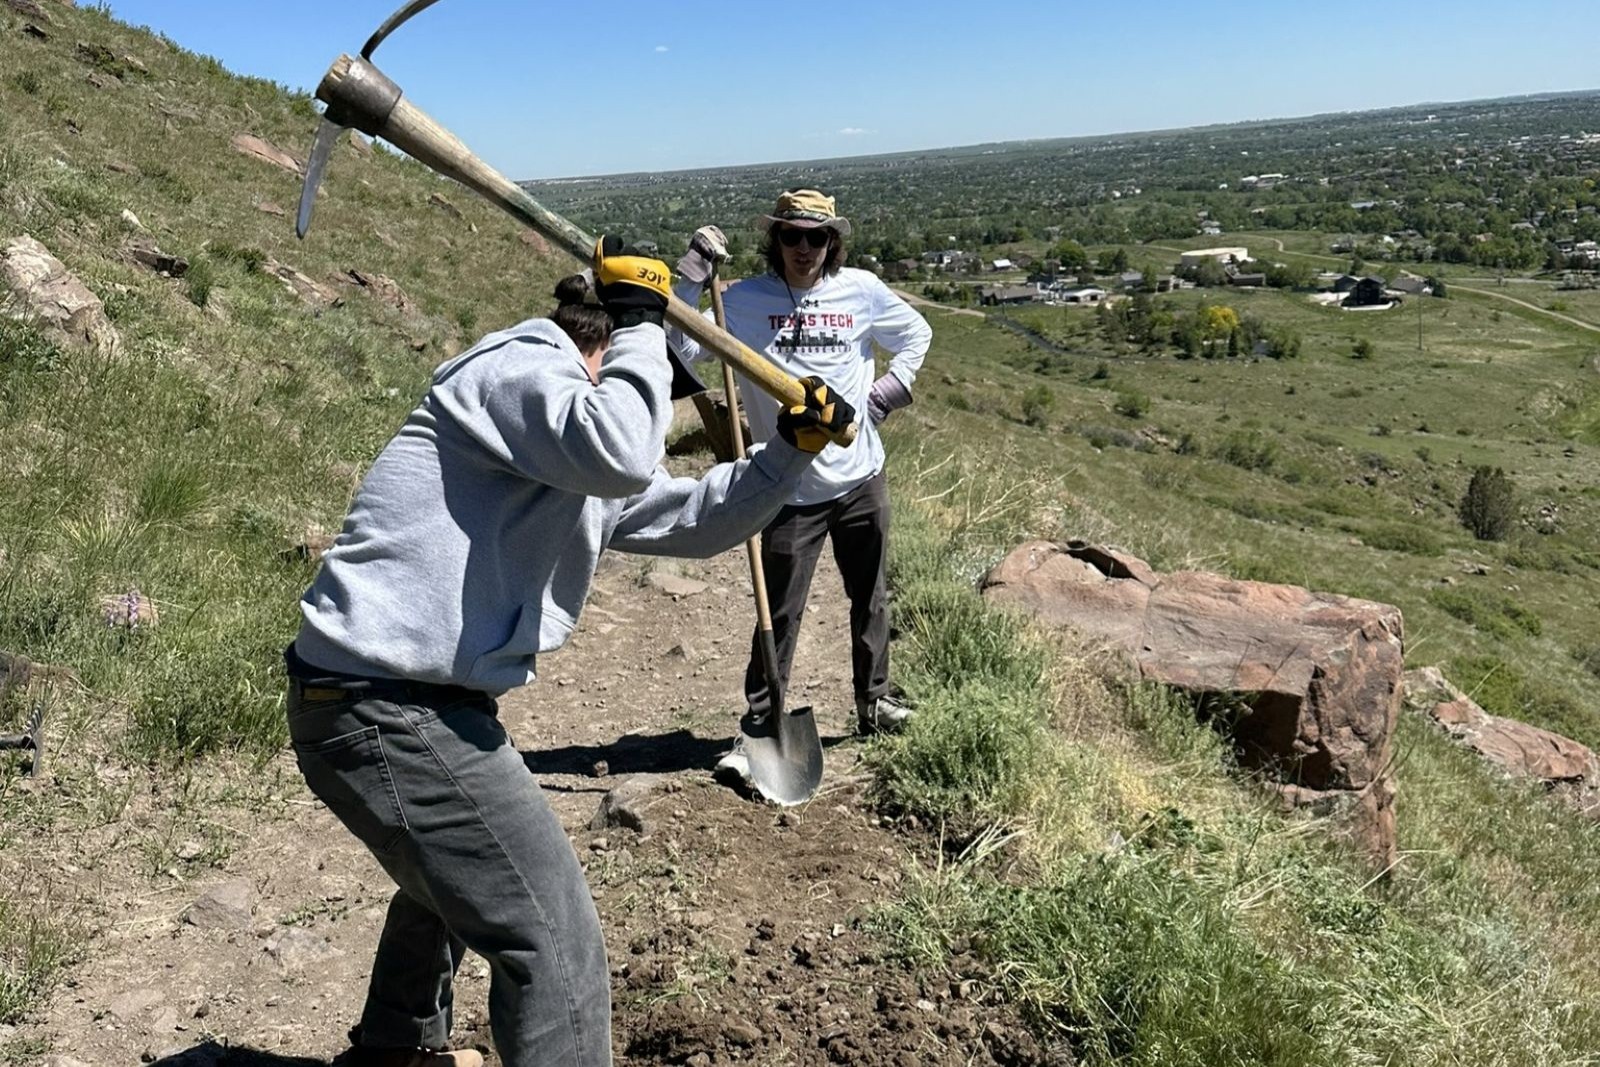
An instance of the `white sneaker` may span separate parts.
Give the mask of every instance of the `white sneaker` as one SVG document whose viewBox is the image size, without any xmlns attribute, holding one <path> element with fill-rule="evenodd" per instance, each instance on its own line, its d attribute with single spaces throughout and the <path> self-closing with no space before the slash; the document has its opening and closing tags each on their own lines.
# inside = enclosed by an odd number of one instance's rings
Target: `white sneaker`
<svg viewBox="0 0 1600 1067">
<path fill-rule="evenodd" d="M 750 782 L 750 773 L 748 756 L 744 749 L 744 735 L 742 731 L 737 737 L 732 748 L 717 761 L 713 770 L 714 779 L 730 786 L 747 786 Z"/>
<path fill-rule="evenodd" d="M 858 697 L 856 706 L 858 731 L 861 735 L 870 735 L 878 733 L 896 733 L 903 729 L 914 713 L 912 709 L 885 695 L 872 701 Z"/>
</svg>

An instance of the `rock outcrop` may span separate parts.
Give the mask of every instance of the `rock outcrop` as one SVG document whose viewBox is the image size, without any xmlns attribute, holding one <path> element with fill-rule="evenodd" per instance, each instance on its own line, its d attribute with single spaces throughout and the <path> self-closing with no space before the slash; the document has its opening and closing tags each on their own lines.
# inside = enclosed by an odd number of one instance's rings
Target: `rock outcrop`
<svg viewBox="0 0 1600 1067">
<path fill-rule="evenodd" d="M 9 239 L 0 250 L 0 313 L 31 322 L 52 340 L 64 346 L 88 349 L 110 356 L 120 355 L 122 339 L 107 317 L 101 300 L 74 275 L 41 243 L 28 235 Z"/>
<path fill-rule="evenodd" d="M 298 177 L 302 174 L 302 164 L 295 156 L 263 139 L 248 134 L 240 134 L 233 137 L 230 142 L 231 147 L 242 154 L 278 167 Z"/>
<path fill-rule="evenodd" d="M 1583 811 L 1594 815 L 1600 808 L 1600 760 L 1589 747 L 1564 736 L 1521 721 L 1490 714 L 1449 681 L 1435 666 L 1406 672 L 1406 707 L 1428 718 L 1455 739 L 1513 778 L 1541 782 L 1565 794 Z"/>
<path fill-rule="evenodd" d="M 1387 776 L 1392 736 L 1402 699 L 1403 621 L 1397 607 L 1292 586 L 1235 580 L 1203 572 L 1157 573 L 1143 561 L 1109 547 L 1041 542 L 1022 544 L 987 575 L 981 588 L 988 599 L 1026 609 L 1044 621 L 1101 642 L 1139 677 L 1193 694 L 1200 712 L 1226 727 L 1242 765 L 1265 773 L 1288 802 L 1324 809 L 1351 808 L 1358 842 L 1385 866 L 1395 859 L 1393 788 Z"/>
</svg>

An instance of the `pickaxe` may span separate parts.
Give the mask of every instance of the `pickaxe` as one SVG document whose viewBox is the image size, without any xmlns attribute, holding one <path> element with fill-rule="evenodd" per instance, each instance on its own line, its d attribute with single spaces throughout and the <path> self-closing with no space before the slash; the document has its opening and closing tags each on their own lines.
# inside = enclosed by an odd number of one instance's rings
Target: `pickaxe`
<svg viewBox="0 0 1600 1067">
<path fill-rule="evenodd" d="M 341 54 L 320 84 L 315 95 L 327 105 L 310 157 L 297 218 L 297 233 L 304 238 L 327 159 L 343 130 L 351 127 L 395 145 L 440 174 L 450 177 L 476 192 L 572 254 L 586 266 L 591 260 L 596 239 L 538 202 L 531 195 L 476 156 L 459 139 L 405 99 L 399 87 L 370 62 L 371 55 L 387 35 L 438 0 L 412 0 L 392 15 L 366 43 L 359 58 Z M 666 318 L 701 346 L 786 406 L 802 405 L 806 399 L 800 382 L 708 320 L 695 308 L 673 296 Z M 838 445 L 849 445 L 856 437 L 858 426 L 853 422 L 833 438 Z"/>
</svg>

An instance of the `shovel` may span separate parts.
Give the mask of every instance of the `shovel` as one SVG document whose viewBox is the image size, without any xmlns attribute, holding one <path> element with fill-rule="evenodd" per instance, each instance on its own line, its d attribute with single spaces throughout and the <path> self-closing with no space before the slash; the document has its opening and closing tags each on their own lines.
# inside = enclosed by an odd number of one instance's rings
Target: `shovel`
<svg viewBox="0 0 1600 1067">
<path fill-rule="evenodd" d="M 823 750 L 811 707 L 786 710 L 761 554 L 759 533 L 746 542 L 759 625 L 760 654 L 770 703 L 767 714 L 742 727 L 743 749 L 747 756 L 751 783 L 763 798 L 785 807 L 807 802 L 815 793 L 823 776 Z M 736 459 L 745 458 L 738 394 L 732 364 L 723 363 L 723 373 L 729 420 L 729 431 Z M 719 278 L 714 265 L 709 281 L 714 318 L 719 329 L 727 329 Z"/>
</svg>

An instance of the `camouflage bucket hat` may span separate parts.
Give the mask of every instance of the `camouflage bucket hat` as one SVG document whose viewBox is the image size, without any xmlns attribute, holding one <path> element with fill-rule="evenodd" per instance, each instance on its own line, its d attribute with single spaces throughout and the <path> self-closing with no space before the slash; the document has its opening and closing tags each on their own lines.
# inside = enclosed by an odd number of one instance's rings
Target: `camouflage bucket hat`
<svg viewBox="0 0 1600 1067">
<path fill-rule="evenodd" d="M 772 213 L 760 216 L 758 223 L 764 229 L 768 229 L 777 222 L 803 229 L 826 228 L 832 229 L 841 236 L 848 236 L 852 230 L 848 220 L 837 215 L 834 198 L 812 189 L 800 189 L 783 192 L 778 198 Z"/>
</svg>

